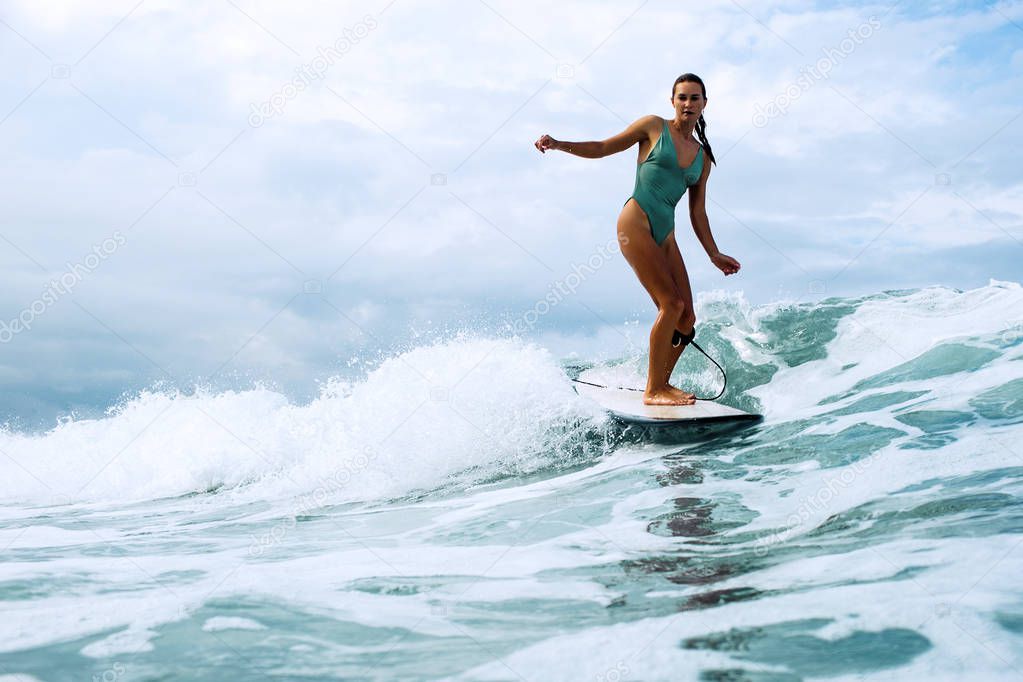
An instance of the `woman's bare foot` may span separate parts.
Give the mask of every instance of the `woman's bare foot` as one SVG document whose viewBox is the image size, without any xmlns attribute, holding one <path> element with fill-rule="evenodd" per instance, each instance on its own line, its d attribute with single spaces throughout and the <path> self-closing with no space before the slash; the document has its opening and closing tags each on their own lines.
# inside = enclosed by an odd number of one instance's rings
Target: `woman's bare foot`
<svg viewBox="0 0 1023 682">
<path fill-rule="evenodd" d="M 690 405 L 695 403 L 695 397 L 686 397 L 690 394 L 685 394 L 677 389 L 669 386 L 664 388 L 645 392 L 643 402 L 647 405 L 660 405 L 675 406 Z"/>
<path fill-rule="evenodd" d="M 685 399 L 685 400 L 695 402 L 696 397 L 694 393 L 690 393 L 675 387 L 668 384 L 668 390 Z"/>
</svg>

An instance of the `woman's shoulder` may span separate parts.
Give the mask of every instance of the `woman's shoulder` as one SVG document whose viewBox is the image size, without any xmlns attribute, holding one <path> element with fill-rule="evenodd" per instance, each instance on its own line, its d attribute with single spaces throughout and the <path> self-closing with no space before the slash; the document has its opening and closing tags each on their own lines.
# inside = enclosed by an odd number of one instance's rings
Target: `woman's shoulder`
<svg viewBox="0 0 1023 682">
<path fill-rule="evenodd" d="M 638 117 L 630 127 L 643 131 L 643 134 L 648 140 L 653 141 L 661 134 L 664 124 L 664 119 L 655 114 L 649 114 Z"/>
<path fill-rule="evenodd" d="M 667 121 L 660 116 L 653 113 L 638 117 L 637 122 L 645 127 L 660 126 Z"/>
</svg>

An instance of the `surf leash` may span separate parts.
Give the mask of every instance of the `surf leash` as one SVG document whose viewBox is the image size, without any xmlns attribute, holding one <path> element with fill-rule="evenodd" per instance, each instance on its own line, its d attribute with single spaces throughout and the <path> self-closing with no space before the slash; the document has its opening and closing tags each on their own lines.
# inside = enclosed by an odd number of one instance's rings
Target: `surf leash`
<svg viewBox="0 0 1023 682">
<path fill-rule="evenodd" d="M 716 396 L 710 398 L 694 396 L 696 400 L 710 401 L 714 401 L 721 397 L 726 390 L 727 382 L 727 375 L 721 365 L 702 349 L 695 341 L 695 329 L 688 336 L 675 329 L 672 340 L 672 346 L 676 348 L 682 345 L 683 347 L 690 344 L 698 350 L 714 364 L 718 368 L 722 375 L 723 379 L 723 384 L 720 391 Z M 593 383 L 577 379 L 571 379 L 575 382 L 601 388 L 612 388 L 607 386 Z M 618 386 L 617 389 L 636 391 L 642 392 L 644 389 Z"/>
</svg>

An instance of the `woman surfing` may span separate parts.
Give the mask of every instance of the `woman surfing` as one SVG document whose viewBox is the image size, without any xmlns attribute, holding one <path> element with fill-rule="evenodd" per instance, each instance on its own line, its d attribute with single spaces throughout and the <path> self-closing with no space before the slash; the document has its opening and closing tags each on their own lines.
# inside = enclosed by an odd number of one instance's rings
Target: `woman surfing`
<svg viewBox="0 0 1023 682">
<path fill-rule="evenodd" d="M 714 241 L 705 208 L 706 187 L 712 163 L 716 163 L 705 133 L 706 123 L 702 114 L 707 102 L 705 84 L 696 74 L 685 73 L 674 82 L 671 101 L 675 114 L 670 121 L 655 115 L 644 116 L 627 127 L 622 133 L 602 141 L 574 142 L 559 141 L 545 134 L 534 143 L 542 154 L 548 149 L 563 151 L 585 158 L 600 158 L 623 151 L 638 143 L 638 162 L 634 191 L 622 208 L 617 224 L 617 233 L 622 252 L 656 305 L 658 313 L 651 330 L 648 375 L 643 401 L 647 405 L 689 405 L 695 403 L 695 395 L 671 386 L 668 380 L 681 354 L 694 337 L 695 317 L 692 293 L 687 272 L 674 236 L 675 206 L 689 188 L 689 212 L 694 231 L 713 264 L 726 275 L 735 274 L 740 268 L 739 262 L 719 251 Z M 694 129 L 700 141 L 693 137 Z"/>
</svg>

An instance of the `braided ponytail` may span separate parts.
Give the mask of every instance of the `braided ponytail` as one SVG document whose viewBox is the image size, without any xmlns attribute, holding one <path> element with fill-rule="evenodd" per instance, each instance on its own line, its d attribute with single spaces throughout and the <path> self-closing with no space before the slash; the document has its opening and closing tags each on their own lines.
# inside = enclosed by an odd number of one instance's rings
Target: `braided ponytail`
<svg viewBox="0 0 1023 682">
<path fill-rule="evenodd" d="M 705 153 L 712 163 L 716 163 L 716 161 L 708 141 L 705 134 L 706 122 L 702 113 L 701 113 L 696 126 L 696 132 L 705 150 Z"/>
<path fill-rule="evenodd" d="M 716 164 L 715 158 L 706 137 L 705 130 L 707 125 L 703 114 L 701 113 L 695 128 L 697 134 L 705 150 L 705 154 L 709 157 L 712 163 Z M 685 73 L 677 78 L 672 88 L 672 99 L 675 95 L 675 86 L 683 82 L 695 82 L 699 84 L 701 88 L 703 99 L 707 99 L 706 92 L 706 88 L 701 78 L 695 74 L 691 73 Z"/>
</svg>

